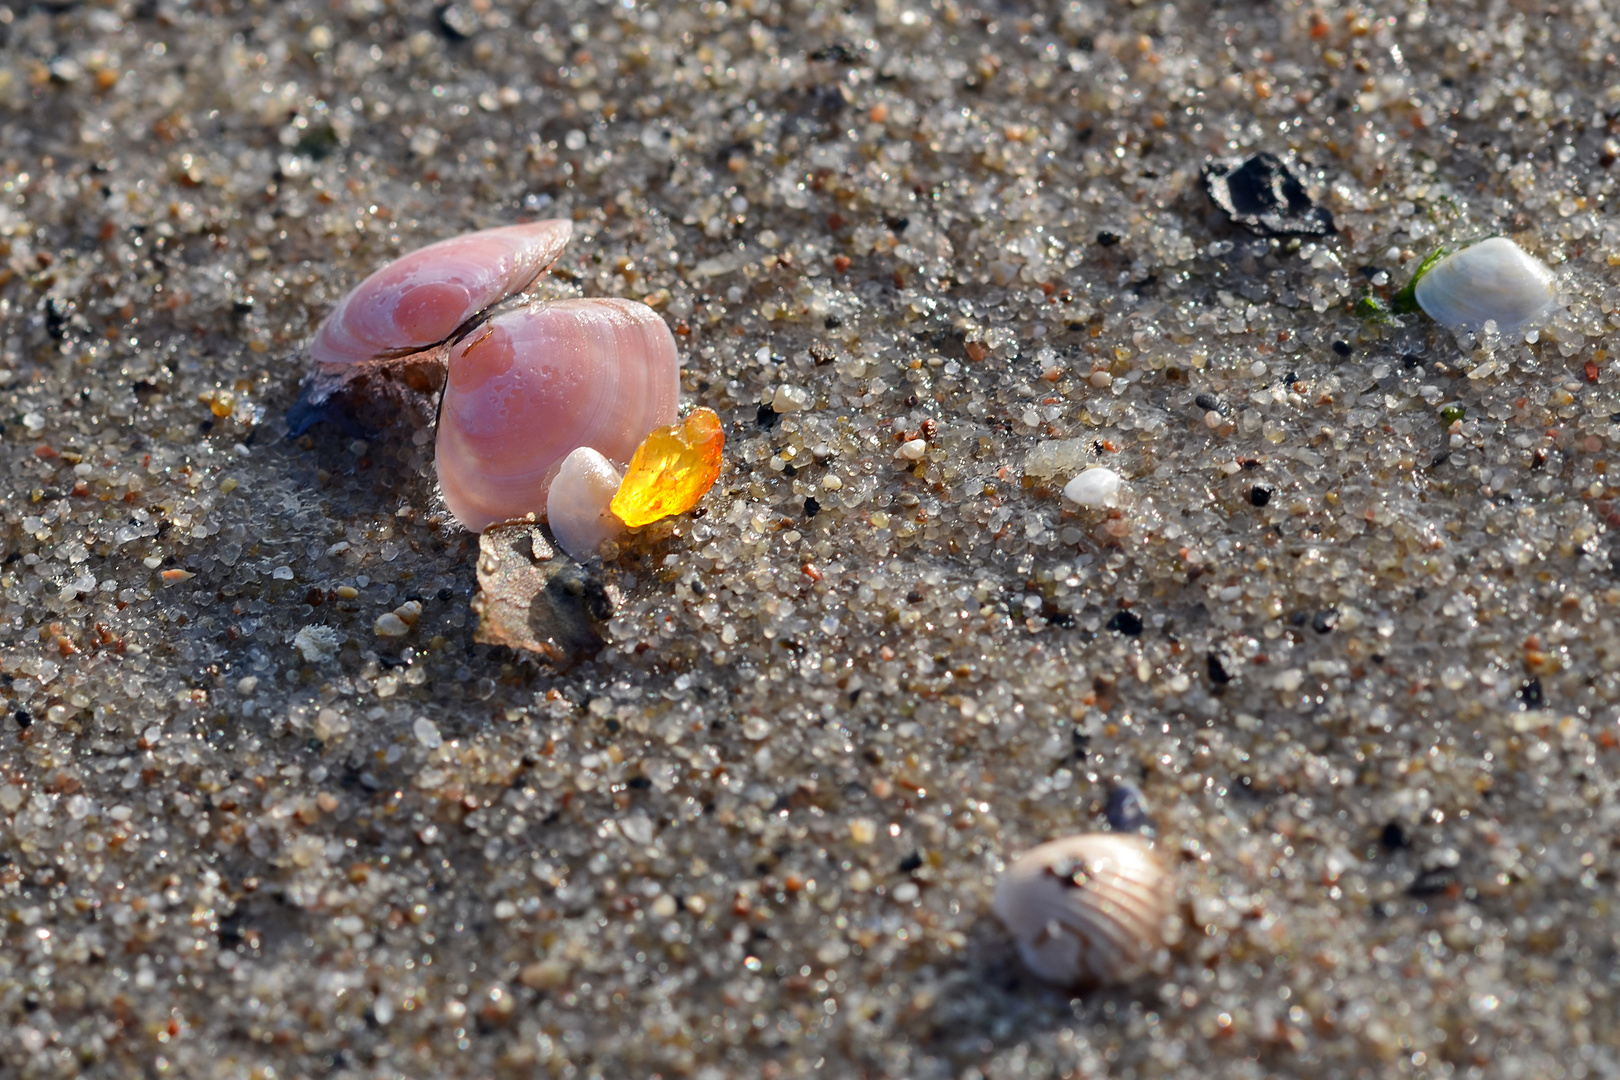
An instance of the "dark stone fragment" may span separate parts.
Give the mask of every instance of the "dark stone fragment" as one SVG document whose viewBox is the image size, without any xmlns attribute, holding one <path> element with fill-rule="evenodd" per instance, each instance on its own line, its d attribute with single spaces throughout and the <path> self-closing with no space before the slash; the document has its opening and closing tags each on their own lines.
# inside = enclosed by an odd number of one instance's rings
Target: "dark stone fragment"
<svg viewBox="0 0 1620 1080">
<path fill-rule="evenodd" d="M 20 729 L 25 730 L 31 726 L 33 721 L 30 713 L 25 709 L 18 709 L 14 712 L 14 717 Z"/>
<path fill-rule="evenodd" d="M 1259 485 L 1255 485 L 1250 489 L 1249 498 L 1252 505 L 1256 507 L 1265 507 L 1269 502 L 1273 493 L 1272 489 Z"/>
<path fill-rule="evenodd" d="M 1203 168 L 1204 185 L 1211 198 L 1233 222 L 1260 236 L 1324 236 L 1336 231 L 1330 212 L 1312 202 L 1303 185 L 1278 156 L 1263 152 L 1244 160 L 1233 158 L 1210 159 Z"/>
<path fill-rule="evenodd" d="M 768 430 L 775 426 L 780 416 L 769 403 L 764 403 L 758 406 L 756 417 L 756 423 L 762 429 Z"/>
<path fill-rule="evenodd" d="M 1143 631 L 1143 622 L 1140 616 L 1128 610 L 1121 610 L 1116 612 L 1106 625 L 1107 629 L 1114 631 L 1129 637 L 1138 637 Z"/>
<path fill-rule="evenodd" d="M 857 63 L 859 58 L 851 44 L 841 41 L 836 41 L 810 53 L 808 58 L 813 61 L 829 61 L 839 64 L 852 64 Z"/>
<path fill-rule="evenodd" d="M 1226 409 L 1223 403 L 1217 395 L 1206 393 L 1195 396 L 1195 404 L 1206 413 L 1214 412 L 1225 416 Z"/>
<path fill-rule="evenodd" d="M 901 873 L 910 873 L 920 868 L 923 864 L 923 860 L 919 851 L 914 851 L 903 859 L 898 863 L 898 868 Z"/>
<path fill-rule="evenodd" d="M 1337 608 L 1327 608 L 1317 613 L 1312 620 L 1312 626 L 1315 631 L 1321 634 L 1326 634 L 1335 629 L 1339 619 L 1339 612 Z"/>
<path fill-rule="evenodd" d="M 453 597 L 454 593 L 452 588 L 446 586 L 438 590 L 435 597 L 440 601 L 448 601 Z"/>
<path fill-rule="evenodd" d="M 1543 689 L 1538 677 L 1533 677 L 1522 684 L 1516 694 L 1526 710 L 1542 708 L 1545 701 Z"/>
<path fill-rule="evenodd" d="M 814 518 L 820 511 L 821 507 L 818 500 L 813 497 L 807 497 L 804 502 L 804 511 L 806 518 Z"/>
<path fill-rule="evenodd" d="M 885 222 L 889 229 L 897 235 L 903 234 L 909 225 L 909 218 L 904 216 L 886 218 Z"/>
<path fill-rule="evenodd" d="M 1139 832 L 1152 824 L 1148 814 L 1144 796 L 1140 789 L 1130 783 L 1122 783 L 1110 789 L 1105 806 L 1105 815 L 1112 829 L 1123 832 Z"/>
<path fill-rule="evenodd" d="M 1410 846 L 1410 841 L 1403 827 L 1397 822 L 1391 821 L 1384 826 L 1380 835 L 1380 842 L 1386 849 L 1393 850 L 1403 849 Z"/>
<path fill-rule="evenodd" d="M 1404 367 L 1410 370 L 1416 368 L 1421 362 L 1420 358 L 1414 354 L 1410 353 L 1404 353 L 1401 358 Z"/>
<path fill-rule="evenodd" d="M 1207 658 L 1207 666 L 1210 680 L 1219 685 L 1223 685 L 1230 682 L 1232 677 L 1226 667 L 1220 654 L 1215 651 L 1209 651 Z"/>
<path fill-rule="evenodd" d="M 835 329 L 839 328 L 843 325 L 843 321 L 839 316 L 833 315 L 829 315 L 824 318 L 824 327 L 827 329 Z"/>
<path fill-rule="evenodd" d="M 1351 346 L 1347 341 L 1341 340 L 1335 340 L 1332 344 L 1333 351 L 1342 357 L 1349 357 L 1353 351 Z"/>
<path fill-rule="evenodd" d="M 1408 889 L 1408 894 L 1417 897 L 1433 896 L 1447 893 L 1458 884 L 1455 868 L 1437 868 L 1425 871 L 1419 875 Z"/>
<path fill-rule="evenodd" d="M 1096 237 L 1096 241 L 1099 246 L 1107 248 L 1115 246 L 1121 242 L 1121 238 L 1118 234 L 1105 230 L 1099 232 Z"/>
<path fill-rule="evenodd" d="M 60 341 L 64 339 L 66 335 L 67 316 L 65 311 L 57 299 L 53 297 L 47 297 L 43 306 L 47 332 L 55 340 Z"/>
</svg>

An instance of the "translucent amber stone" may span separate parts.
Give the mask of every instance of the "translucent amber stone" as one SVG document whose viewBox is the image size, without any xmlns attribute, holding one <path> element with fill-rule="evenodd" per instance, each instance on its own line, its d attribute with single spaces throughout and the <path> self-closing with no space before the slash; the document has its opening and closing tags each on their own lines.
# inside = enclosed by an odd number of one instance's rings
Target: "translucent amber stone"
<svg viewBox="0 0 1620 1080">
<path fill-rule="evenodd" d="M 724 435 L 719 419 L 711 409 L 701 408 L 694 410 L 682 423 L 654 429 L 637 449 L 611 504 L 611 511 L 630 527 L 642 526 L 693 508 L 719 477 Z"/>
</svg>

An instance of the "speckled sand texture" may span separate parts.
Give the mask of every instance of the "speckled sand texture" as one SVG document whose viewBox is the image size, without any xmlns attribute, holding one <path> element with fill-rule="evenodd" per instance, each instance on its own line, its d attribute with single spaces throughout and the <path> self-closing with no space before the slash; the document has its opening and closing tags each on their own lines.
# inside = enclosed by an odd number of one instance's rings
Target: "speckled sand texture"
<svg viewBox="0 0 1620 1080">
<path fill-rule="evenodd" d="M 1620 723 L 1619 489 L 1620 209 L 1616 204 L 1620 30 L 1613 2 L 1020 2 L 453 2 L 10 1 L 0 12 L 0 686 L 0 1077 L 995 1078 L 1595 1078 L 1620 1076 Z M 374 399 L 292 441 L 283 420 L 306 368 L 297 351 L 341 294 L 394 255 L 462 231 L 558 215 L 577 230 L 546 294 L 641 298 L 678 332 L 686 401 L 715 408 L 728 428 L 727 470 L 698 512 L 628 538 L 590 571 L 617 607 L 599 656 L 568 669 L 473 641 L 478 539 L 455 528 L 434 491 L 432 408 Z M 1042 839 L 1099 828 L 1113 783 L 1140 785 L 1178 887 L 1179 934 L 1140 983 L 1075 998 L 1031 979 L 989 904 L 1003 862 Z M 1429 253 L 1505 234 L 1556 271 L 1565 305 L 1532 335 L 1458 339 L 1418 314 L 1378 315 Z M 1205 159 L 1280 154 L 1340 227 L 1324 239 L 1266 240 L 1233 228 L 1201 188 Z M 1118 508 L 1066 505 L 1062 487 L 1089 463 L 1125 477 Z"/>
</svg>

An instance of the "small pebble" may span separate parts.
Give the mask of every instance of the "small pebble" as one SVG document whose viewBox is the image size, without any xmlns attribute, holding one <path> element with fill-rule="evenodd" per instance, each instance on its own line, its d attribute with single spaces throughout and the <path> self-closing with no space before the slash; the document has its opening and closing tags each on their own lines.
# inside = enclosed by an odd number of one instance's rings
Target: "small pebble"
<svg viewBox="0 0 1620 1080">
<path fill-rule="evenodd" d="M 1085 507 L 1098 508 L 1118 506 L 1123 481 L 1119 474 L 1113 470 L 1102 466 L 1096 466 L 1083 471 L 1065 486 L 1063 494 L 1070 501 Z"/>
<path fill-rule="evenodd" d="M 376 634 L 381 637 L 402 637 L 409 633 L 410 627 L 402 618 L 393 612 L 386 612 L 375 620 L 374 629 Z"/>
</svg>

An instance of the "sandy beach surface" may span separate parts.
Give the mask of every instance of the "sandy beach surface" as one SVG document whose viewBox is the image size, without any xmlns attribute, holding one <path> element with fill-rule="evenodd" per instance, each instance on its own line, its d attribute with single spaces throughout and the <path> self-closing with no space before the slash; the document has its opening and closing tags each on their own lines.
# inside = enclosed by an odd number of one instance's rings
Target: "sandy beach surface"
<svg viewBox="0 0 1620 1080">
<path fill-rule="evenodd" d="M 1620 16 L 1611 2 L 861 2 L 23 2 L 0 7 L 0 1037 L 4 1078 L 1051 1078 L 1617 1078 L 1620 824 L 1620 487 L 1620 222 L 1613 199 L 1620 143 Z M 664 315 L 680 343 L 683 401 L 715 409 L 726 427 L 725 472 L 696 512 L 641 530 L 577 572 L 613 609 L 571 667 L 474 639 L 479 546 L 437 495 L 432 402 L 366 393 L 295 438 L 284 420 L 309 369 L 300 349 L 342 294 L 397 254 L 468 230 L 560 216 L 576 230 L 543 295 L 634 297 Z M 1078 995 L 1034 980 L 989 905 L 1005 862 L 1043 839 L 1105 829 L 1109 794 L 1139 787 L 1176 892 L 1174 930 L 1141 979 Z M 1427 256 L 1505 235 L 1555 272 L 1560 304 L 1532 332 L 1457 334 L 1393 303 Z M 1267 238 L 1234 225 L 1204 190 L 1205 163 L 1276 154 L 1337 231 Z M 1095 464 L 1124 478 L 1116 508 L 1066 502 L 1063 486 Z"/>
</svg>

